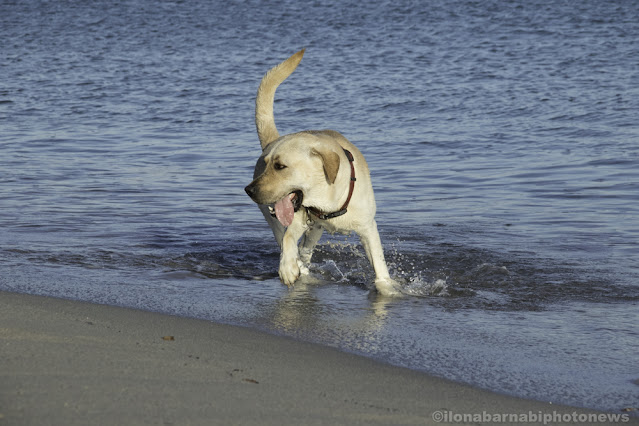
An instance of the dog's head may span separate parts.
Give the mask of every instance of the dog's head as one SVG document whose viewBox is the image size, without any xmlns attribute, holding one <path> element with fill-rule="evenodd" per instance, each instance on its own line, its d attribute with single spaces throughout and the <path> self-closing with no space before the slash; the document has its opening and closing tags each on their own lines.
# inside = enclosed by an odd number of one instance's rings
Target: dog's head
<svg viewBox="0 0 639 426">
<path fill-rule="evenodd" d="M 330 186 L 334 184 L 340 167 L 340 154 L 341 148 L 332 144 L 323 143 L 311 134 L 305 133 L 300 133 L 285 136 L 268 145 L 256 166 L 255 179 L 245 189 L 248 195 L 258 204 L 273 205 L 275 214 L 284 226 L 288 226 L 292 220 L 294 214 L 302 205 L 309 206 L 321 206 L 326 205 Z"/>
</svg>

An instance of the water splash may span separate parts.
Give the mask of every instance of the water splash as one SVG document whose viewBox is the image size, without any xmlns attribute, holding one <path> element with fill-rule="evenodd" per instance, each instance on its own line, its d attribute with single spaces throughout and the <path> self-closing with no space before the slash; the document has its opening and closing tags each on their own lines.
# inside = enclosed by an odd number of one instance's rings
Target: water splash
<svg viewBox="0 0 639 426">
<path fill-rule="evenodd" d="M 402 285 L 401 292 L 405 295 L 419 297 L 430 297 L 434 296 L 443 297 L 451 296 L 448 290 L 448 285 L 445 280 L 438 279 L 433 282 L 424 281 L 419 278 L 413 277 L 406 283 Z"/>
</svg>

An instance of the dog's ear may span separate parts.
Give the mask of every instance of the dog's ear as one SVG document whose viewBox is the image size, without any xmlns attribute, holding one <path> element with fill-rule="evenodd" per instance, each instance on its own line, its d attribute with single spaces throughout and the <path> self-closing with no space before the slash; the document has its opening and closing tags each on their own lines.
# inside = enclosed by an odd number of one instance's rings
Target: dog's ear
<svg viewBox="0 0 639 426">
<path fill-rule="evenodd" d="M 339 169 L 340 163 L 340 158 L 338 154 L 332 150 L 326 148 L 320 149 L 314 148 L 312 152 L 314 155 L 318 155 L 322 159 L 324 171 L 328 182 L 332 185 L 335 181 Z"/>
</svg>

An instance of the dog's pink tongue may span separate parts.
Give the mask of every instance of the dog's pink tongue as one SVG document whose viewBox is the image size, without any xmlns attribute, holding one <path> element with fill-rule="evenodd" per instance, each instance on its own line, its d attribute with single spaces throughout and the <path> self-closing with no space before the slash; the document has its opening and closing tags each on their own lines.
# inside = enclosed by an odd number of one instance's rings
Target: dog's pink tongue
<svg viewBox="0 0 639 426">
<path fill-rule="evenodd" d="M 288 227 L 292 223 L 294 216 L 294 208 L 291 200 L 296 196 L 292 193 L 279 200 L 274 206 L 275 214 L 277 218 L 284 227 Z"/>
</svg>

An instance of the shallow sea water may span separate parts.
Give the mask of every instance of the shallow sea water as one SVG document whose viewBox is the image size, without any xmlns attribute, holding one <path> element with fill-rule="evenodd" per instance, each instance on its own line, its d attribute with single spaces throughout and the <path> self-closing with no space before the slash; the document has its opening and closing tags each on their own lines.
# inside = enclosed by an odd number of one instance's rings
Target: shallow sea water
<svg viewBox="0 0 639 426">
<path fill-rule="evenodd" d="M 614 411 L 639 405 L 639 120 L 639 5 L 633 2 L 468 1 L 296 2 L 161 2 L 33 1 L 0 3 L 0 289 L 112 304 L 241 325 L 327 345 L 511 395 Z M 324 237 L 318 248 L 310 276 L 289 290 L 277 280 L 278 248 L 259 211 L 243 192 L 260 151 L 253 123 L 254 93 L 264 72 L 302 47 L 308 48 L 300 68 L 277 90 L 275 118 L 281 133 L 333 127 L 359 146 L 370 164 L 378 207 L 378 222 L 392 276 L 402 283 L 405 298 L 388 300 L 371 293 L 373 274 L 355 236 Z"/>
</svg>

